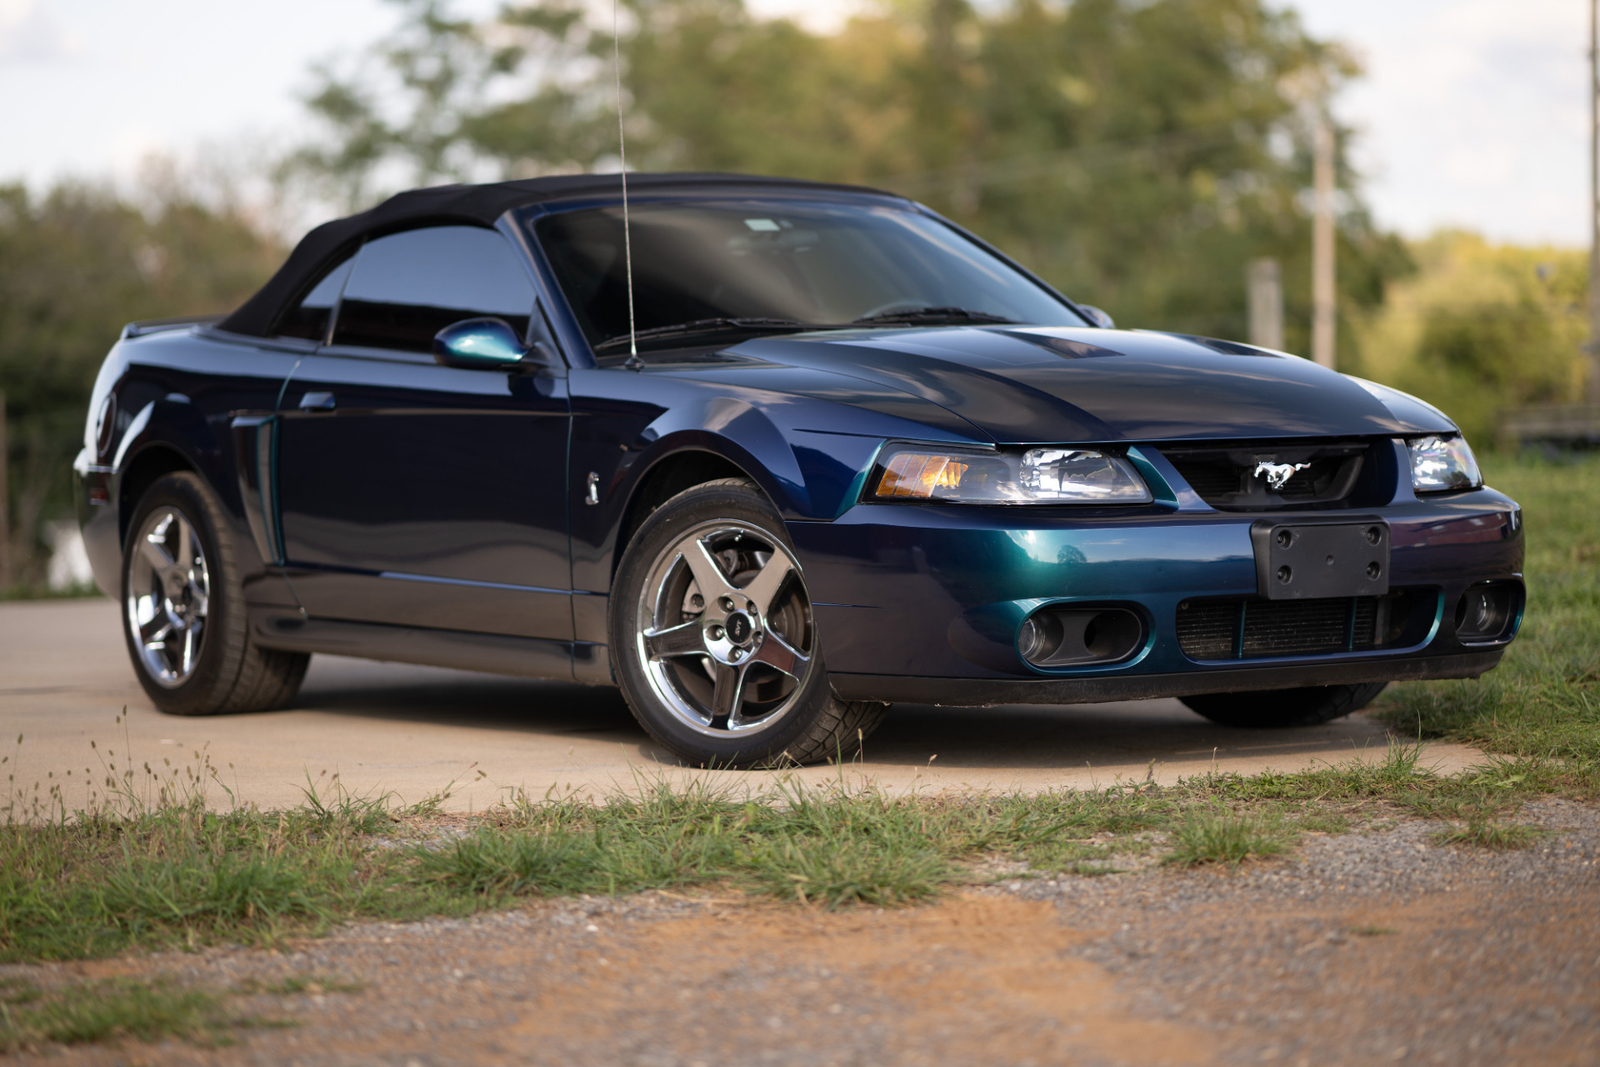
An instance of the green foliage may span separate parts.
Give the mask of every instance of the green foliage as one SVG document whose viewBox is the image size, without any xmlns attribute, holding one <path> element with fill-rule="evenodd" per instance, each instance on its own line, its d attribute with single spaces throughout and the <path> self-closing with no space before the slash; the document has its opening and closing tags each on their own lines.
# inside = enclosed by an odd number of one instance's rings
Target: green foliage
<svg viewBox="0 0 1600 1067">
<path fill-rule="evenodd" d="M 208 206 L 198 195 L 177 185 L 153 190 L 142 207 L 104 187 L 66 183 L 36 197 L 19 185 L 0 186 L 0 392 L 4 393 L 9 426 L 9 490 L 14 581 L 23 586 L 42 584 L 41 521 L 70 515 L 68 469 L 83 439 L 88 393 L 102 361 L 126 322 L 174 315 L 225 313 L 262 283 L 280 261 L 284 249 L 262 233 L 242 208 Z"/>
<path fill-rule="evenodd" d="M 1587 366 L 1580 349 L 1588 327 L 1584 307 L 1587 282 L 1586 257 L 1576 250 L 1495 246 L 1470 233 L 1447 230 L 1413 246 L 1418 272 L 1393 286 L 1385 305 L 1358 326 L 1363 374 L 1420 395 L 1446 410 L 1477 446 L 1492 445 L 1500 411 L 1509 406 L 1580 402 Z"/>
</svg>

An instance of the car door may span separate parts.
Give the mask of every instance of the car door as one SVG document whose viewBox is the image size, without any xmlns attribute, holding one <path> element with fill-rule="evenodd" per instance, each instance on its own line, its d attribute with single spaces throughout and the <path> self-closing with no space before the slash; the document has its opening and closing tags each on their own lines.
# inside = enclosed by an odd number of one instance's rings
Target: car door
<svg viewBox="0 0 1600 1067">
<path fill-rule="evenodd" d="M 462 319 L 496 315 L 530 338 L 544 323 L 526 267 L 508 240 L 494 229 L 439 225 L 369 239 L 357 253 L 334 316 L 330 342 L 302 360 L 285 385 L 280 409 L 277 474 L 283 557 L 290 582 L 306 612 L 314 617 L 570 641 L 572 636 L 566 494 L 569 407 L 563 367 L 538 371 L 472 370 L 440 366 L 430 353 L 436 331 Z"/>
</svg>

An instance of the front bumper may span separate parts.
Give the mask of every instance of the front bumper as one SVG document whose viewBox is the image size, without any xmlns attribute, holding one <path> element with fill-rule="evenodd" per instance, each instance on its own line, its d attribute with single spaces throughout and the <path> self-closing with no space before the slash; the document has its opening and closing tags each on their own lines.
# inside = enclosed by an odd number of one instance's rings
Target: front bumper
<svg viewBox="0 0 1600 1067">
<path fill-rule="evenodd" d="M 1456 636 L 1454 608 L 1469 586 L 1491 580 L 1521 585 L 1523 546 L 1520 508 L 1499 492 L 1484 489 L 1447 496 L 1398 500 L 1360 513 L 1387 520 L 1391 529 L 1390 586 L 1415 591 L 1433 615 L 1398 646 L 1354 651 L 1212 660 L 1185 656 L 1176 631 L 1179 605 L 1197 598 L 1255 598 L 1258 575 L 1249 528 L 1262 515 L 1166 506 L 1095 510 L 888 504 L 859 504 L 831 523 L 789 524 L 810 589 L 825 661 L 841 698 L 980 706 L 1003 703 L 1072 703 L 1415 678 L 1474 677 L 1493 667 L 1515 634 L 1515 625 L 1494 641 L 1461 641 Z M 1113 664 L 1044 669 L 1031 666 L 1016 649 L 1016 628 L 1033 609 L 1046 605 L 1120 606 L 1139 614 L 1147 632 L 1136 654 Z M 1274 511 L 1272 519 L 1290 521 L 1297 516 Z"/>
</svg>

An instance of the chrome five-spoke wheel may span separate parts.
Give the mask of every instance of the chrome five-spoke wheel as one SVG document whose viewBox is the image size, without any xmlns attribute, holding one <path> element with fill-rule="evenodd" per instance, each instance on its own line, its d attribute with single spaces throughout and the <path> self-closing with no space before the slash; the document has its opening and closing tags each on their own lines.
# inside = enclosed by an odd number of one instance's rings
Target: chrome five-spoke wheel
<svg viewBox="0 0 1600 1067">
<path fill-rule="evenodd" d="M 174 688 L 183 684 L 194 672 L 205 636 L 211 595 L 211 577 L 201 540 L 193 522 L 172 506 L 161 506 L 147 513 L 131 543 L 137 555 L 128 562 L 125 609 L 140 660 L 148 677 L 162 687 Z"/>
<path fill-rule="evenodd" d="M 806 581 L 782 519 L 758 487 L 743 478 L 721 478 L 685 488 L 651 510 L 628 543 L 612 586 L 608 627 L 614 673 L 636 718 L 654 740 L 682 759 L 701 765 L 731 768 L 788 765 L 852 757 L 884 716 L 886 705 L 838 700 L 830 682 Z"/>
<path fill-rule="evenodd" d="M 680 723 L 699 733 L 725 736 L 768 729 L 783 719 L 795 705 L 813 668 L 815 639 L 811 608 L 798 566 L 785 546 L 755 525 L 730 520 L 696 525 L 657 556 L 639 593 L 636 653 L 653 694 Z"/>
</svg>

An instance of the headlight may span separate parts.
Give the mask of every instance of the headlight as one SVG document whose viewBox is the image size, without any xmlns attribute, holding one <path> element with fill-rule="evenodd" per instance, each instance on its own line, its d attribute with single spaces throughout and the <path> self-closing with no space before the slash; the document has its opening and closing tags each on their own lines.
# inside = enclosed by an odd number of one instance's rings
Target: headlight
<svg viewBox="0 0 1600 1067">
<path fill-rule="evenodd" d="M 1470 448 L 1462 437 L 1427 436 L 1408 440 L 1414 491 L 1421 493 L 1477 488 L 1483 484 L 1480 472 Z"/>
<path fill-rule="evenodd" d="M 880 457 L 868 495 L 869 499 L 1014 504 L 1134 504 L 1152 501 L 1152 495 L 1126 458 L 1097 450 L 1062 448 L 1037 448 L 1021 453 L 969 453 L 924 451 L 904 448 L 888 450 Z"/>
</svg>

